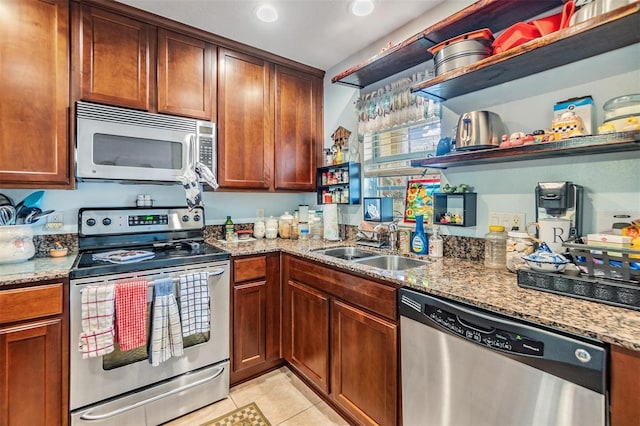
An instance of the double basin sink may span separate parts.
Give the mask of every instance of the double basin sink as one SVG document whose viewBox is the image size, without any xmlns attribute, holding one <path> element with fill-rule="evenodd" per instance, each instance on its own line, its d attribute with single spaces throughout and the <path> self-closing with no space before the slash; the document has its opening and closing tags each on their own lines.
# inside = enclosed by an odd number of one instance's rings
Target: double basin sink
<svg viewBox="0 0 640 426">
<path fill-rule="evenodd" d="M 396 255 L 387 255 L 367 250 L 360 249 L 356 247 L 338 247 L 340 248 L 323 249 L 314 251 L 317 253 L 349 261 L 363 265 L 374 267 L 385 270 L 394 271 L 401 271 L 426 265 L 430 262 Z"/>
</svg>

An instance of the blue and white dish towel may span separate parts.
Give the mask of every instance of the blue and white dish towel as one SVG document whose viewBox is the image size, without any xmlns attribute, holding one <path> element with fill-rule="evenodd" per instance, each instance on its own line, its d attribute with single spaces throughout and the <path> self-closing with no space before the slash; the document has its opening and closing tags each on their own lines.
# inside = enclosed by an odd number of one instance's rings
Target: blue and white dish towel
<svg viewBox="0 0 640 426">
<path fill-rule="evenodd" d="M 180 307 L 182 319 L 182 331 L 184 337 L 199 333 L 207 333 L 210 329 L 210 298 L 208 282 L 209 273 L 205 272 L 184 274 L 179 277 L 179 287 Z"/>
<path fill-rule="evenodd" d="M 149 361 L 153 366 L 157 366 L 166 361 L 173 356 L 182 356 L 184 353 L 180 317 L 178 307 L 173 290 L 174 287 L 172 278 L 167 278 L 154 281 L 154 291 L 150 345 L 149 350 Z"/>
</svg>

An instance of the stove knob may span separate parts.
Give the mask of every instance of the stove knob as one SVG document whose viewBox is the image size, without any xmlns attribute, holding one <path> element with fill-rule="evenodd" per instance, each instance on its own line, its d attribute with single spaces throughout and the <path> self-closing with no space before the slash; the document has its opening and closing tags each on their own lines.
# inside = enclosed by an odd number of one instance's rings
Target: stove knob
<svg viewBox="0 0 640 426">
<path fill-rule="evenodd" d="M 87 224 L 85 225 L 91 226 L 95 226 L 96 224 L 96 220 L 94 218 L 91 218 L 87 219 L 85 223 Z"/>
<path fill-rule="evenodd" d="M 112 222 L 113 221 L 109 218 L 105 218 L 102 220 L 102 224 L 106 226 L 109 226 Z"/>
<path fill-rule="evenodd" d="M 189 220 L 189 216 L 187 215 L 183 215 L 182 217 L 182 221 L 184 222 L 188 222 Z"/>
<path fill-rule="evenodd" d="M 201 216 L 197 214 L 195 214 L 193 218 L 193 220 L 197 222 L 201 220 Z"/>
</svg>

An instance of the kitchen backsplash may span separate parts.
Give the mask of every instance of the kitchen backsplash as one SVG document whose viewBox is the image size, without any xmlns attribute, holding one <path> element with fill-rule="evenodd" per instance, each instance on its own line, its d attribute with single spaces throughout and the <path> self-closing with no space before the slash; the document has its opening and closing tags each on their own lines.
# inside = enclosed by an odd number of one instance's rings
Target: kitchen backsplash
<svg viewBox="0 0 640 426">
<path fill-rule="evenodd" d="M 481 261 L 484 256 L 484 239 L 480 238 L 444 235 L 444 256 L 470 260 L 475 261 Z M 34 244 L 36 248 L 36 257 L 48 257 L 50 249 L 54 248 L 55 243 L 59 242 L 62 246 L 67 247 L 72 254 L 78 251 L 78 235 L 69 233 L 67 234 L 41 235 L 34 236 Z M 209 225 L 205 227 L 205 240 L 220 240 L 224 238 L 224 225 Z M 349 225 L 340 225 L 339 235 L 343 241 L 353 242 L 356 238 L 357 226 Z M 233 225 L 236 230 L 253 229 L 253 223 L 242 223 Z"/>
</svg>

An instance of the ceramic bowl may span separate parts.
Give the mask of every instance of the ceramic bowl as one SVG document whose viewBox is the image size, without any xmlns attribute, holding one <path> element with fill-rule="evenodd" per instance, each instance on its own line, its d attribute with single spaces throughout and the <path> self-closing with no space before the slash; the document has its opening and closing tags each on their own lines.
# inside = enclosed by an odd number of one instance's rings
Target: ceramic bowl
<svg viewBox="0 0 640 426">
<path fill-rule="evenodd" d="M 567 266 L 571 262 L 563 256 L 559 254 L 552 253 L 541 251 L 533 253 L 522 257 L 522 258 L 530 269 L 539 272 L 563 272 Z"/>
</svg>

